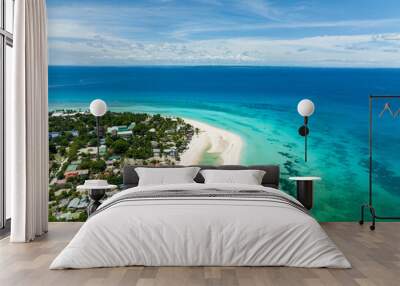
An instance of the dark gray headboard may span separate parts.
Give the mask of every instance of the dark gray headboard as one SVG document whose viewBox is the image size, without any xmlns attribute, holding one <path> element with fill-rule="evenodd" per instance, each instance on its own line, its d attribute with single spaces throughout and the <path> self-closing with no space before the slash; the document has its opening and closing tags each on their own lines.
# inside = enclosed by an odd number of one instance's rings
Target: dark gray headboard
<svg viewBox="0 0 400 286">
<path fill-rule="evenodd" d="M 233 165 L 211 166 L 199 165 L 195 165 L 203 169 L 210 169 L 233 170 L 245 170 L 247 169 L 264 170 L 266 173 L 263 178 L 262 183 L 263 186 L 279 189 L 280 171 L 279 166 L 275 165 L 255 165 L 249 166 Z M 150 167 L 148 166 L 125 166 L 123 169 L 123 181 L 124 189 L 134 187 L 138 185 L 139 178 L 135 170 L 136 167 Z M 195 181 L 198 183 L 204 183 L 204 179 L 200 173 L 196 176 Z M 152 168 L 170 168 L 172 167 L 176 168 L 185 167 L 183 166 L 158 166 Z"/>
</svg>

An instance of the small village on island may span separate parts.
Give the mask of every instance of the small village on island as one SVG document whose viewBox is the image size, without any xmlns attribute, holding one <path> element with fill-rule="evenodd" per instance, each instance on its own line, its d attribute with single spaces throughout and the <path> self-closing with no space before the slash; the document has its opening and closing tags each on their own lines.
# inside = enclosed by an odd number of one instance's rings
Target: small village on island
<svg viewBox="0 0 400 286">
<path fill-rule="evenodd" d="M 121 190 L 122 178 L 122 169 L 125 164 L 132 165 L 174 165 L 179 163 L 181 154 L 186 150 L 194 134 L 200 131 L 180 118 L 125 112 L 121 113 L 113 112 L 108 112 L 101 118 L 99 128 L 99 150 L 97 148 L 97 137 L 96 118 L 87 111 L 65 110 L 57 110 L 49 113 L 49 221 L 85 221 L 87 217 L 86 208 L 90 202 L 86 191 L 78 191 L 76 187 L 88 179 L 103 179 L 118 186 L 116 190 L 106 193 L 107 197 L 111 196 Z M 98 150 L 100 159 L 96 158 Z"/>
</svg>

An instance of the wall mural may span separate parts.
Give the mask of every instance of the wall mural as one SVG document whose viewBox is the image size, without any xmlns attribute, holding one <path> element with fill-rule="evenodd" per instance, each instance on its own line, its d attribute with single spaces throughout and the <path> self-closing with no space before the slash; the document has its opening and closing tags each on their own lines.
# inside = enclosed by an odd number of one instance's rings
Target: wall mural
<svg viewBox="0 0 400 286">
<path fill-rule="evenodd" d="M 323 179 L 315 183 L 315 201 L 312 213 L 319 221 L 353 221 L 359 219 L 359 206 L 368 199 L 368 94 L 400 94 L 400 34 L 397 16 L 400 11 L 396 1 L 388 1 L 383 8 L 373 1 L 366 1 L 361 8 L 356 0 L 343 3 L 320 1 L 292 1 L 280 4 L 268 1 L 117 1 L 68 1 L 48 0 L 49 34 L 49 125 L 50 179 L 49 220 L 54 221 L 77 221 L 86 219 L 87 193 L 75 188 L 89 178 L 100 178 L 117 185 L 122 184 L 121 167 L 125 163 L 150 165 L 169 164 L 280 164 L 282 173 L 281 190 L 295 195 L 295 185 L 288 176 L 319 176 Z M 381 215 L 398 215 L 400 171 L 398 146 L 400 121 L 398 114 L 400 101 L 391 100 L 377 107 L 376 112 L 374 178 L 375 206 Z M 308 160 L 304 162 L 304 139 L 297 133 L 304 120 L 297 112 L 297 103 L 304 98 L 312 99 L 316 109 L 309 121 Z M 107 103 L 109 112 L 101 118 L 99 159 L 97 159 L 96 120 L 88 111 L 90 102 L 98 97 Z M 372 21 L 368 11 L 375 11 Z M 106 194 L 111 196 L 117 189 Z"/>
</svg>

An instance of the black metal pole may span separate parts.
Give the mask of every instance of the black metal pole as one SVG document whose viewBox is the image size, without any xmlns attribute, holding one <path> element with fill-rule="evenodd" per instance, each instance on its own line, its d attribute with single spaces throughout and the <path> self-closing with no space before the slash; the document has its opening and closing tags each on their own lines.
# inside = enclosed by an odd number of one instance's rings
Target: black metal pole
<svg viewBox="0 0 400 286">
<path fill-rule="evenodd" d="M 305 136 L 305 162 L 307 162 L 307 133 Z"/>
<path fill-rule="evenodd" d="M 97 131 L 96 129 L 97 133 L 97 160 L 100 160 L 99 151 L 100 140 L 99 125 L 99 116 L 96 116 L 96 123 L 97 129 L 96 127 Z"/>
<path fill-rule="evenodd" d="M 304 117 L 305 135 L 305 162 L 307 162 L 308 156 L 308 147 L 307 145 L 308 141 L 307 143 L 308 131 L 309 131 L 308 128 L 308 117 L 306 117 L 308 116 Z"/>
<path fill-rule="evenodd" d="M 385 220 L 399 220 L 400 217 L 395 217 L 381 216 L 377 215 L 375 210 L 373 206 L 373 198 L 372 200 L 373 190 L 373 99 L 389 99 L 400 98 L 400 96 L 376 95 L 370 95 L 369 98 L 369 200 L 368 204 L 362 205 L 361 208 L 361 220 L 358 222 L 363 225 L 364 221 L 364 212 L 365 208 L 369 209 L 372 219 L 372 225 L 370 225 L 370 230 L 375 230 L 376 219 Z"/>
</svg>

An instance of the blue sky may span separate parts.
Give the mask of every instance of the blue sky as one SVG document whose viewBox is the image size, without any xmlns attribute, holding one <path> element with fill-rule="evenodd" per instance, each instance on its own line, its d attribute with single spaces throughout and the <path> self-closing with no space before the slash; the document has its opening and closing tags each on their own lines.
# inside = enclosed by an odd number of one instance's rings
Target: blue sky
<svg viewBox="0 0 400 286">
<path fill-rule="evenodd" d="M 50 64 L 57 65 L 243 65 L 361 67 L 400 67 L 400 0 L 319 0 L 286 1 L 260 0 L 188 0 L 184 1 L 164 0 L 136 1 L 119 0 L 47 0 L 49 25 Z"/>
</svg>

